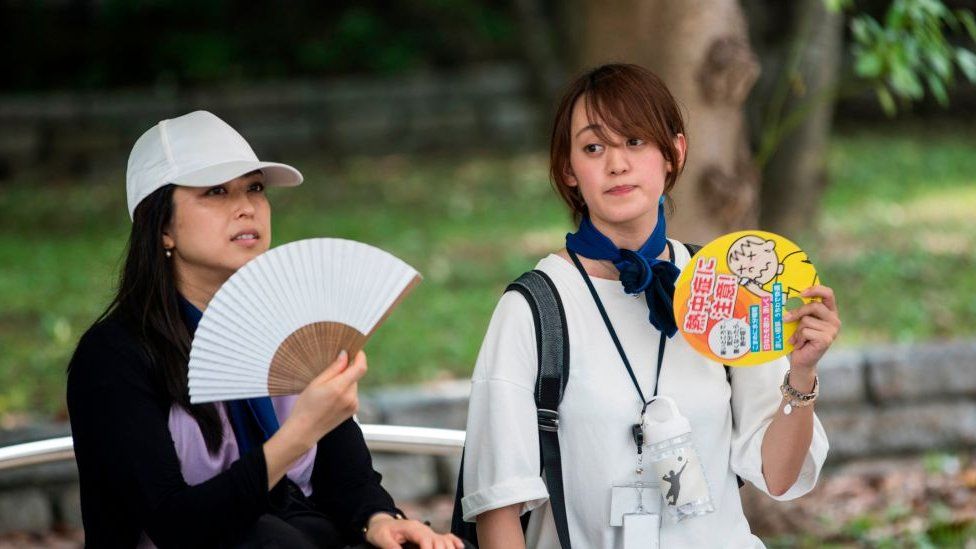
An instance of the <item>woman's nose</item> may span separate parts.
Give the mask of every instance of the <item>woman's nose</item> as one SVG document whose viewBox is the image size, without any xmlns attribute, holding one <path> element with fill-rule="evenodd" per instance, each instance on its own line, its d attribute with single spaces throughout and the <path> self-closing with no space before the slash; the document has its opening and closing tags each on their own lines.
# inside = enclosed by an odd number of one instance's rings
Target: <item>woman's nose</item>
<svg viewBox="0 0 976 549">
<path fill-rule="evenodd" d="M 249 216 L 253 215 L 255 211 L 255 207 L 249 194 L 245 192 L 241 194 L 239 198 L 235 202 L 236 212 L 237 216 Z"/>
<path fill-rule="evenodd" d="M 611 175 L 620 175 L 626 173 L 629 169 L 629 165 L 625 154 L 617 147 L 608 147 L 606 158 L 606 166 L 607 172 Z"/>
</svg>

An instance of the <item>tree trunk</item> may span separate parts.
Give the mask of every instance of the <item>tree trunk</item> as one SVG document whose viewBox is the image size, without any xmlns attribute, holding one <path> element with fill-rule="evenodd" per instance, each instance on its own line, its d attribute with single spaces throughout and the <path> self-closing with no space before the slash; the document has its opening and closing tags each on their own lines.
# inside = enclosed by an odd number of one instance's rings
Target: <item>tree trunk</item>
<svg viewBox="0 0 976 549">
<path fill-rule="evenodd" d="M 651 69 L 665 81 L 682 106 L 685 114 L 689 151 L 684 172 L 674 190 L 675 212 L 669 219 L 669 233 L 687 241 L 704 243 L 723 233 L 756 226 L 758 219 L 757 199 L 759 182 L 747 138 L 743 104 L 759 74 L 759 64 L 749 44 L 746 23 L 738 0 L 605 0 L 578 2 L 582 17 L 580 66 L 588 67 L 607 62 L 633 62 Z"/>
<path fill-rule="evenodd" d="M 784 49 L 801 46 L 792 75 L 791 67 L 785 67 L 789 93 L 781 113 L 772 115 L 779 122 L 771 121 L 768 112 L 762 119 L 762 134 L 779 131 L 783 134 L 772 138 L 777 146 L 762 167 L 762 196 L 760 221 L 763 228 L 786 235 L 795 235 L 810 229 L 814 223 L 827 182 L 826 160 L 842 54 L 843 18 L 841 14 L 826 11 L 823 0 L 803 0 L 796 4 L 790 36 L 792 40 L 784 44 Z M 790 112 L 801 122 L 790 129 Z M 768 99 L 775 103 L 775 90 Z M 764 160 L 764 152 L 760 149 L 760 161 Z"/>
</svg>

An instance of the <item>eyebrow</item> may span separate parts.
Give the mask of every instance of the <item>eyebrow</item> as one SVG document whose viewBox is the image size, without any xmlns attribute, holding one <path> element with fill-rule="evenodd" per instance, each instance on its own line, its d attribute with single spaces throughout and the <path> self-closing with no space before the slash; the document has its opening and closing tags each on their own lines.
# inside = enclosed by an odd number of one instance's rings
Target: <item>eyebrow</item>
<svg viewBox="0 0 976 549">
<path fill-rule="evenodd" d="M 590 124 L 581 129 L 576 133 L 575 137 L 580 137 L 578 136 L 587 130 L 591 130 L 595 132 L 596 134 L 596 130 L 602 127 L 601 125 L 597 124 Z"/>
</svg>

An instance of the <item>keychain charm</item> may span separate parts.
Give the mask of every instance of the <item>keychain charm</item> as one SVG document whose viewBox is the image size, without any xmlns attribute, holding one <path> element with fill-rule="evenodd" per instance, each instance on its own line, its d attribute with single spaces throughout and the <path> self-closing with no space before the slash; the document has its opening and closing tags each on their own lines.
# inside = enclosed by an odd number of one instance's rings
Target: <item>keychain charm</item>
<svg viewBox="0 0 976 549">
<path fill-rule="evenodd" d="M 637 449 L 637 462 L 635 472 L 638 478 L 638 484 L 640 484 L 640 480 L 644 472 L 642 463 L 643 461 L 643 447 L 645 443 L 644 416 L 644 411 L 642 410 L 638 423 L 632 425 L 631 433 Z"/>
<path fill-rule="evenodd" d="M 633 439 L 637 447 L 637 453 L 641 455 L 645 439 L 644 434 L 643 423 L 639 423 L 632 425 L 632 433 Z"/>
</svg>

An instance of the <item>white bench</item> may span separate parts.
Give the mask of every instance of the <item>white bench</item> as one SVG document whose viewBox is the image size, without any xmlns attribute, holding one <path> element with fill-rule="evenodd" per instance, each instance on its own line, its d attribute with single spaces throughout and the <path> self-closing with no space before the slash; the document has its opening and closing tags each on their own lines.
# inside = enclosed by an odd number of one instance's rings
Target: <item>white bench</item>
<svg viewBox="0 0 976 549">
<path fill-rule="evenodd" d="M 374 424 L 362 424 L 361 428 L 370 451 L 425 455 L 460 455 L 465 439 L 465 431 L 459 430 Z M 62 437 L 0 447 L 0 470 L 11 469 L 33 465 L 72 460 L 74 456 L 73 441 L 70 436 Z"/>
</svg>

